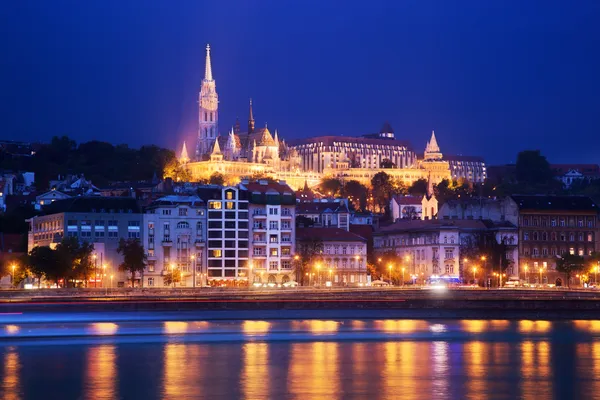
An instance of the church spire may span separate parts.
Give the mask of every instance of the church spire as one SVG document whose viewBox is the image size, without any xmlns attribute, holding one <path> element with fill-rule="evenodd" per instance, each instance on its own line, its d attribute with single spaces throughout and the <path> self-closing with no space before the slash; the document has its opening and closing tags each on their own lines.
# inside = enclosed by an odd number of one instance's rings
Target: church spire
<svg viewBox="0 0 600 400">
<path fill-rule="evenodd" d="M 186 142 L 184 141 L 180 156 L 180 162 L 182 163 L 186 163 L 190 161 L 188 154 L 187 148 L 186 146 Z"/>
<path fill-rule="evenodd" d="M 427 143 L 424 154 L 424 159 L 427 160 L 441 160 L 443 156 L 440 149 L 435 136 L 435 132 L 433 131 L 430 139 Z"/>
<path fill-rule="evenodd" d="M 249 110 L 248 129 L 248 134 L 250 134 L 254 132 L 255 122 L 253 115 L 253 108 L 252 99 L 250 98 L 249 106 Z"/>
<path fill-rule="evenodd" d="M 212 73 L 211 63 L 210 52 L 210 46 L 211 45 L 207 44 L 206 49 L 206 53 L 205 72 L 205 80 L 211 81 L 213 80 Z"/>
<path fill-rule="evenodd" d="M 215 140 L 214 146 L 212 151 L 212 155 L 216 155 L 221 154 L 221 152 L 219 144 L 219 138 L 218 136 Z"/>
</svg>

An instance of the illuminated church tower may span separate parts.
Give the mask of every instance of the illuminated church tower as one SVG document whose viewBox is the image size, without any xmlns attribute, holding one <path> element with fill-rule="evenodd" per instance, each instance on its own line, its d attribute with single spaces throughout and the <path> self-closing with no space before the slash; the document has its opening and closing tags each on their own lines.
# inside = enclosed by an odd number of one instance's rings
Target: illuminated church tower
<svg viewBox="0 0 600 400">
<path fill-rule="evenodd" d="M 210 45 L 206 46 L 206 54 L 205 75 L 201 86 L 201 90 L 199 94 L 199 124 L 198 139 L 195 156 L 197 160 L 201 160 L 203 156 L 211 153 L 215 141 L 218 136 L 218 96 L 216 90 L 216 85 L 212 75 L 210 52 Z"/>
</svg>

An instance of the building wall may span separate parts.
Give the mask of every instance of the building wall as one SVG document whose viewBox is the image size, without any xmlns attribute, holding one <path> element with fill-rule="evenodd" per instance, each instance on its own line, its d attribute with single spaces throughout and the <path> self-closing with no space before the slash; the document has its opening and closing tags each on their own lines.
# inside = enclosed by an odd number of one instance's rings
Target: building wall
<svg viewBox="0 0 600 400">
<path fill-rule="evenodd" d="M 205 250 L 206 228 L 206 208 L 202 206 L 193 206 L 185 203 L 174 205 L 164 205 L 153 207 L 146 212 L 143 217 L 144 224 L 143 244 L 148 256 L 147 267 L 144 277 L 144 287 L 165 287 L 164 276 L 171 270 L 180 271 L 180 281 L 175 286 L 201 286 L 206 283 L 206 254 Z"/>
<path fill-rule="evenodd" d="M 438 213 L 438 219 L 471 219 L 475 220 L 482 219 L 488 219 L 496 222 L 505 221 L 509 222 L 516 226 L 519 224 L 519 210 L 517 204 L 509 197 L 497 200 L 483 199 L 480 202 L 475 202 L 470 199 L 464 202 L 456 201 L 450 201 L 443 204 Z"/>
<path fill-rule="evenodd" d="M 318 283 L 318 275 L 321 274 L 321 285 L 328 281 L 332 282 L 332 286 L 361 286 L 367 284 L 367 271 L 366 267 L 367 259 L 367 246 L 366 241 L 333 241 L 323 240 L 322 266 L 319 270 L 316 277 L 312 277 L 311 283 Z"/>
<path fill-rule="evenodd" d="M 295 206 L 291 205 L 271 204 L 250 204 L 250 225 L 252 230 L 251 247 L 252 271 L 252 282 L 267 283 L 281 283 L 294 280 L 292 259 L 295 252 Z"/>
<path fill-rule="evenodd" d="M 208 226 L 207 243 L 207 271 L 209 281 L 222 279 L 247 281 L 248 277 L 249 241 L 249 204 L 247 198 L 240 198 L 241 191 L 236 187 L 223 187 L 222 192 L 222 198 L 218 200 L 208 200 L 207 207 L 207 222 Z"/>
<path fill-rule="evenodd" d="M 142 220 L 142 214 L 136 213 L 77 213 L 67 212 L 33 217 L 30 221 L 30 231 L 28 237 L 28 251 L 37 246 L 56 246 L 64 236 L 77 237 L 81 242 L 86 241 L 94 244 L 99 250 L 95 251 L 99 266 L 106 265 L 107 274 L 114 275 L 114 286 L 125 286 L 129 284 L 126 274 L 117 269 L 122 260 L 122 256 L 116 252 L 120 238 L 141 238 Z"/>
<path fill-rule="evenodd" d="M 533 211 L 521 210 L 519 217 L 519 255 L 522 274 L 526 265 L 533 281 L 538 278 L 539 267 L 545 267 L 546 273 L 541 273 L 545 282 L 554 283 L 555 279 L 560 276 L 555 271 L 557 257 L 564 253 L 570 253 L 588 256 L 592 253 L 598 251 L 598 243 L 599 235 L 597 214 L 592 212 L 562 211 Z"/>
<path fill-rule="evenodd" d="M 391 233 L 377 233 L 374 238 L 374 247 L 376 255 L 392 251 L 403 260 L 402 265 L 394 266 L 394 269 L 405 268 L 406 275 L 405 279 L 409 281 L 410 275 L 416 275 L 420 281 L 428 279 L 433 275 L 459 278 L 460 241 L 458 229 L 448 228 L 441 228 L 421 231 L 398 231 Z"/>
</svg>

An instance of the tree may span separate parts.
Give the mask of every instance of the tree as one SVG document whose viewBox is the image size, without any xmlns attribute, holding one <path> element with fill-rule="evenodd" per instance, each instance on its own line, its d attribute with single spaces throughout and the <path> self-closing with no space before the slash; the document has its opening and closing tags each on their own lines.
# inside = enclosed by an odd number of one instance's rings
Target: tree
<svg viewBox="0 0 600 400">
<path fill-rule="evenodd" d="M 421 178 L 413 182 L 411 186 L 408 189 L 408 193 L 411 195 L 415 195 L 422 196 L 426 194 L 427 194 L 428 185 L 428 181 L 425 179 Z"/>
<path fill-rule="evenodd" d="M 375 204 L 379 207 L 379 212 L 381 212 L 387 208 L 389 208 L 389 203 L 391 199 L 392 191 L 392 183 L 391 179 L 389 175 L 382 171 L 374 175 L 372 179 L 371 178 L 372 193 Z"/>
<path fill-rule="evenodd" d="M 367 206 L 368 188 L 359 182 L 355 180 L 351 180 L 346 182 L 343 188 L 343 195 L 350 198 L 351 202 L 354 204 L 356 209 L 363 211 L 365 211 Z"/>
<path fill-rule="evenodd" d="M 86 288 L 88 285 L 88 279 L 91 273 L 93 274 L 94 265 L 91 258 L 94 250 L 94 246 L 92 243 L 84 242 L 79 246 L 75 260 L 75 264 L 74 266 L 77 276 L 82 278 Z"/>
<path fill-rule="evenodd" d="M 118 253 L 123 255 L 123 261 L 119 266 L 119 270 L 127 272 L 131 274 L 131 286 L 133 289 L 135 283 L 136 273 L 139 272 L 143 274 L 146 264 L 147 257 L 143 247 L 138 239 L 127 239 L 121 238 L 117 250 Z"/>
<path fill-rule="evenodd" d="M 210 177 L 209 180 L 209 184 L 218 185 L 223 186 L 225 183 L 225 178 L 222 174 L 218 172 L 214 172 Z"/>
<path fill-rule="evenodd" d="M 179 182 L 187 182 L 191 181 L 191 174 L 185 165 L 181 164 L 176 158 L 171 158 L 173 159 L 168 160 L 164 167 L 163 174 L 163 178 L 170 178 L 174 181 Z"/>
<path fill-rule="evenodd" d="M 58 288 L 58 286 L 60 279 L 64 278 L 64 272 L 61 267 L 58 253 L 54 250 L 47 246 L 36 246 L 29 252 L 29 264 L 33 275 L 37 277 L 41 281 L 42 276 L 49 280 L 54 282 Z"/>
<path fill-rule="evenodd" d="M 341 194 L 342 188 L 343 187 L 342 182 L 338 179 L 334 178 L 330 178 L 325 177 L 321 181 L 319 185 L 319 189 L 323 194 L 335 197 Z"/>
<path fill-rule="evenodd" d="M 168 286 L 171 285 L 179 283 L 181 280 L 181 272 L 176 270 L 170 269 L 164 274 L 163 280 L 164 284 Z"/>
<path fill-rule="evenodd" d="M 62 277 L 65 281 L 65 287 L 69 279 L 73 281 L 76 275 L 75 265 L 80 253 L 80 245 L 76 237 L 64 237 L 56 247 L 56 253 L 58 261 L 57 270 L 53 273 L 58 277 Z"/>
<path fill-rule="evenodd" d="M 302 237 L 297 243 L 296 254 L 298 258 L 295 263 L 296 265 L 296 280 L 300 285 L 304 285 L 304 281 L 306 274 L 310 272 L 315 263 L 320 259 L 324 247 L 323 242 L 321 239 L 314 237 Z"/>
<path fill-rule="evenodd" d="M 567 285 L 570 286 L 570 279 L 572 274 L 576 274 L 582 272 L 585 268 L 584 258 L 582 256 L 566 253 L 557 260 L 556 269 L 557 271 L 565 274 L 566 278 Z"/>
<path fill-rule="evenodd" d="M 306 227 L 306 228 L 314 226 L 315 222 L 313 219 L 301 215 L 297 215 L 295 221 L 296 227 Z"/>
<path fill-rule="evenodd" d="M 516 177 L 518 182 L 524 184 L 532 186 L 544 185 L 548 184 L 552 181 L 554 176 L 546 157 L 542 156 L 539 150 L 527 150 L 518 153 L 516 165 Z"/>
<path fill-rule="evenodd" d="M 396 178 L 398 179 L 393 179 L 391 184 L 392 186 L 392 191 L 394 195 L 404 195 L 408 194 L 408 188 L 402 179 Z"/>
</svg>

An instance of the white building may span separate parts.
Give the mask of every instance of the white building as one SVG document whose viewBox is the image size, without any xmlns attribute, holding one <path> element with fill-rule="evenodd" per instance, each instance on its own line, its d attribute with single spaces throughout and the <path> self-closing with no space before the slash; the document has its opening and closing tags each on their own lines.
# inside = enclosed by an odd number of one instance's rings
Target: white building
<svg viewBox="0 0 600 400">
<path fill-rule="evenodd" d="M 298 203 L 296 210 L 296 215 L 311 219 L 314 223 L 313 227 L 336 227 L 348 231 L 350 222 L 350 213 L 345 199 L 337 199 L 333 201 L 327 200 L 316 200 L 313 202 L 306 202 Z"/>
<path fill-rule="evenodd" d="M 242 185 L 221 187 L 216 185 L 206 185 L 198 189 L 199 196 L 207 203 L 207 268 L 208 284 L 215 285 L 246 286 L 248 282 L 249 236 L 249 212 L 248 191 Z"/>
<path fill-rule="evenodd" d="M 251 265 L 252 283 L 284 283 L 294 280 L 292 259 L 295 252 L 295 206 L 296 202 L 294 190 L 284 182 L 269 182 L 265 180 L 260 180 L 256 182 L 241 181 L 240 187 L 244 187 L 248 192 L 250 215 L 250 225 L 252 230 L 251 253 Z"/>
<path fill-rule="evenodd" d="M 515 201 L 508 197 L 496 199 L 492 199 L 480 197 L 481 198 L 469 198 L 454 200 L 449 200 L 444 203 L 439 210 L 438 215 L 438 219 L 462 220 L 484 220 L 488 219 L 495 222 L 506 221 L 518 226 L 519 209 Z"/>
<path fill-rule="evenodd" d="M 206 204 L 197 196 L 181 196 L 171 195 L 160 198 L 151 204 L 146 210 L 143 217 L 143 238 L 142 243 L 147 252 L 147 266 L 144 275 L 144 287 L 162 287 L 166 285 L 164 277 L 169 273 L 175 276 L 176 286 L 200 286 L 205 282 L 206 272 L 203 268 L 206 264 L 204 251 L 206 234 Z"/>
<path fill-rule="evenodd" d="M 392 251 L 403 260 L 402 265 L 394 266 L 396 268 L 404 268 L 406 273 L 405 280 L 409 280 L 413 274 L 419 282 L 428 279 L 433 275 L 451 278 L 459 278 L 460 236 L 459 228 L 451 224 L 444 224 L 437 220 L 424 221 L 418 220 L 401 220 L 391 225 L 383 228 L 374 234 L 374 249 L 377 255 Z"/>
<path fill-rule="evenodd" d="M 302 246 L 304 241 L 310 242 L 316 239 L 323 243 L 323 251 L 317 262 L 318 266 L 313 266 L 311 273 L 316 275 L 310 275 L 307 283 L 311 285 L 324 284 L 329 280 L 333 286 L 361 286 L 368 283 L 367 268 L 367 240 L 359 235 L 349 232 L 343 229 L 331 227 L 332 228 L 298 228 L 296 247 Z"/>
<path fill-rule="evenodd" d="M 394 195 L 390 202 L 390 207 L 393 221 L 397 221 L 399 219 L 435 219 L 438 213 L 438 202 L 434 195 L 421 197 L 413 196 L 408 196 Z"/>
</svg>

